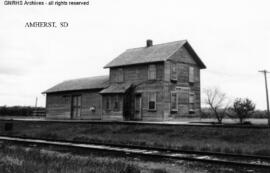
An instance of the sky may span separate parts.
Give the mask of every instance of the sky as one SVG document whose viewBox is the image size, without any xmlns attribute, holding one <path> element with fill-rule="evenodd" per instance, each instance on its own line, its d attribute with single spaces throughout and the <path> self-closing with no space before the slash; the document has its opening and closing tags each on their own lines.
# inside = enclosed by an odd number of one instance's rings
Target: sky
<svg viewBox="0 0 270 173">
<path fill-rule="evenodd" d="M 73 6 L 4 6 L 2 0 L 0 6 L 0 105 L 16 105 L 35 106 L 35 97 L 38 97 L 38 106 L 45 106 L 45 96 L 41 92 L 64 80 L 84 77 L 104 75 L 108 74 L 108 69 L 102 69 L 106 64 L 128 48 L 140 47 L 145 46 L 145 39 L 152 39 L 155 44 L 187 39 L 207 67 L 201 73 L 202 103 L 204 99 L 203 89 L 217 87 L 231 99 L 240 97 L 253 99 L 258 109 L 266 109 L 266 99 L 263 75 L 257 71 L 265 69 L 270 71 L 270 2 L 266 0 L 188 0 L 113 0 L 90 0 L 90 5 L 77 7 Z M 69 22 L 69 28 L 25 28 L 25 22 L 44 21 Z"/>
</svg>

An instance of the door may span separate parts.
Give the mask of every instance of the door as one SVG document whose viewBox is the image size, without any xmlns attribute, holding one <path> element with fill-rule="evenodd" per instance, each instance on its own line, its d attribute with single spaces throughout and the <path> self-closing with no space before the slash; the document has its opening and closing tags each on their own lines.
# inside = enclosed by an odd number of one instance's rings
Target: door
<svg viewBox="0 0 270 173">
<path fill-rule="evenodd" d="M 142 98 L 140 94 L 138 95 L 136 95 L 135 98 L 135 119 L 140 120 L 142 119 Z"/>
<path fill-rule="evenodd" d="M 71 119 L 78 119 L 80 118 L 81 110 L 81 96 L 72 96 L 71 111 Z"/>
</svg>

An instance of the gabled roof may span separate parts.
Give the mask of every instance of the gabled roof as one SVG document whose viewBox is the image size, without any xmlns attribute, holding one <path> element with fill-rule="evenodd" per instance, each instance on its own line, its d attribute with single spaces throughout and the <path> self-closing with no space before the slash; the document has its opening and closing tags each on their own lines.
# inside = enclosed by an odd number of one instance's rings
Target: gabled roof
<svg viewBox="0 0 270 173">
<path fill-rule="evenodd" d="M 102 89 L 108 86 L 109 76 L 97 76 L 95 77 L 91 77 L 76 79 L 64 81 L 47 90 L 43 92 L 43 94 L 48 93 L 52 93 L 66 91 L 83 90 L 98 89 Z"/>
<path fill-rule="evenodd" d="M 198 56 L 185 39 L 184 40 L 178 41 L 161 44 L 157 44 L 149 47 L 145 47 L 129 49 L 124 52 L 114 59 L 103 68 L 108 68 L 124 66 L 139 64 L 149 63 L 158 62 L 162 62 L 167 60 L 178 50 L 183 46 L 187 47 L 194 59 L 198 64 L 201 68 L 205 68 L 205 66 Z"/>
</svg>

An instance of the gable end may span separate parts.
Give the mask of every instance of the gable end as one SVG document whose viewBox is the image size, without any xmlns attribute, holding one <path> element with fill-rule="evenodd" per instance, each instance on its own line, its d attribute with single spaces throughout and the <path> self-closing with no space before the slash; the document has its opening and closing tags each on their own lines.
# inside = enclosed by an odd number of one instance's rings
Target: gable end
<svg viewBox="0 0 270 173">
<path fill-rule="evenodd" d="M 200 69 L 204 69 L 207 67 L 204 64 L 193 49 L 187 41 L 186 43 L 175 52 L 167 59 L 188 64 L 196 64 Z"/>
<path fill-rule="evenodd" d="M 206 65 L 205 65 L 197 54 L 188 42 L 186 42 L 186 44 L 184 46 L 190 54 L 194 59 L 195 61 L 201 69 L 206 69 Z"/>
</svg>

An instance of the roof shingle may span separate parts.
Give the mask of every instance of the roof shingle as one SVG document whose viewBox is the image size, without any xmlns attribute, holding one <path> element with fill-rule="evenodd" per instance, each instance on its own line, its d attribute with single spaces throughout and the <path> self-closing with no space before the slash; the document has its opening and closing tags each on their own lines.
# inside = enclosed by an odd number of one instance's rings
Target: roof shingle
<svg viewBox="0 0 270 173">
<path fill-rule="evenodd" d="M 143 47 L 139 48 L 127 49 L 124 53 L 120 54 L 117 58 L 114 59 L 103 68 L 108 68 L 121 66 L 125 66 L 129 65 L 147 63 L 154 62 L 158 62 L 167 60 L 171 55 L 184 45 L 187 41 L 185 40 L 180 40 L 182 41 L 178 41 L 161 44 L 157 44 L 150 47 Z"/>
<path fill-rule="evenodd" d="M 91 77 L 76 79 L 64 81 L 43 92 L 43 94 L 46 93 L 50 93 L 66 91 L 82 90 L 97 89 L 102 89 L 108 86 L 108 84 L 109 76 L 94 76 L 96 77 Z"/>
</svg>

